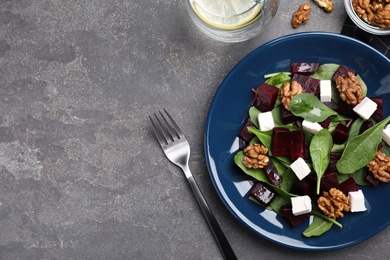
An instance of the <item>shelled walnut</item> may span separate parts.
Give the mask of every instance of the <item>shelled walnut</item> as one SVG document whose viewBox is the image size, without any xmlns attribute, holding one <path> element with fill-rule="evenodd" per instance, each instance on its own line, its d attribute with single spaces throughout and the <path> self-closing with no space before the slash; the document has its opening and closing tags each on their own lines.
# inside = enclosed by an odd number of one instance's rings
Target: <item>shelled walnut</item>
<svg viewBox="0 0 390 260">
<path fill-rule="evenodd" d="M 361 102 L 363 98 L 363 91 L 362 86 L 358 79 L 352 72 L 348 72 L 347 75 L 337 77 L 336 82 L 336 86 L 340 93 L 340 98 L 347 103 L 351 105 L 351 104 L 355 105 Z"/>
<path fill-rule="evenodd" d="M 244 152 L 244 157 L 242 162 L 245 167 L 256 169 L 263 168 L 267 165 L 269 161 L 269 157 L 266 155 L 268 151 L 268 149 L 262 145 L 258 144 L 254 144 L 246 147 L 243 152 Z"/>
<path fill-rule="evenodd" d="M 296 81 L 292 81 L 291 84 L 288 82 L 283 84 L 283 85 L 280 91 L 280 95 L 281 101 L 285 108 L 289 111 L 290 111 L 290 104 L 291 100 L 294 96 L 299 94 L 303 92 L 303 88 L 302 88 L 301 84 Z"/>
<path fill-rule="evenodd" d="M 371 162 L 367 165 L 369 170 L 373 175 L 374 177 L 382 182 L 390 182 L 390 156 L 388 156 L 384 153 L 380 151 L 377 151 L 376 156 Z"/>
<path fill-rule="evenodd" d="M 328 12 L 329 13 L 333 11 L 334 10 L 333 1 L 331 0 L 314 0 L 315 3 L 320 7 L 324 9 L 324 11 Z"/>
<path fill-rule="evenodd" d="M 291 21 L 292 28 L 296 28 L 300 25 L 305 23 L 310 20 L 309 19 L 310 14 L 311 10 L 311 4 L 309 3 L 305 3 L 301 5 L 300 5 L 298 9 L 294 14 Z"/>
<path fill-rule="evenodd" d="M 357 15 L 361 18 L 368 23 L 381 28 L 386 29 L 390 29 L 390 0 L 352 0 L 352 5 Z"/>
<path fill-rule="evenodd" d="M 323 196 L 319 197 L 317 201 L 319 209 L 321 209 L 324 213 L 326 215 L 330 217 L 337 218 L 343 218 L 344 216 L 343 211 L 347 212 L 350 210 L 349 201 L 348 197 L 341 191 L 335 188 L 331 188 L 328 192 L 324 191 Z"/>
</svg>

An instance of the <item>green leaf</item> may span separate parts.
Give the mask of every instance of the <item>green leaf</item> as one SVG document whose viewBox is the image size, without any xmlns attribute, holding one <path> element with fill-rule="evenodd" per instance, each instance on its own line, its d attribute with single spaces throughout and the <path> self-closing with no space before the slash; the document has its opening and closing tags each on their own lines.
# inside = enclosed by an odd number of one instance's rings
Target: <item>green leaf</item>
<svg viewBox="0 0 390 260">
<path fill-rule="evenodd" d="M 323 129 L 315 134 L 309 146 L 311 159 L 312 159 L 313 168 L 317 175 L 317 195 L 320 191 L 320 187 L 321 179 L 330 162 L 330 154 L 332 146 L 333 141 L 331 135 L 327 129 Z"/>
<path fill-rule="evenodd" d="M 329 230 L 333 225 L 333 223 L 326 220 L 320 217 L 314 216 L 313 221 L 309 226 L 309 227 L 304 230 L 303 235 L 306 237 L 319 236 L 323 234 Z"/>
<path fill-rule="evenodd" d="M 340 65 L 338 64 L 326 63 L 328 64 L 324 64 L 318 67 L 315 73 L 310 76 L 310 77 L 315 78 L 321 80 L 331 80 L 335 72 L 336 72 Z"/>
<path fill-rule="evenodd" d="M 290 75 L 288 73 L 284 72 L 281 72 L 273 76 L 266 81 L 267 83 L 274 86 L 278 85 L 282 83 L 289 82 L 291 79 Z"/>
<path fill-rule="evenodd" d="M 344 174 L 348 174 L 353 173 L 358 170 L 366 166 L 369 162 L 375 158 L 376 152 L 379 144 L 382 140 L 382 132 L 387 123 L 390 121 L 390 116 L 388 117 L 359 135 L 354 137 L 347 141 L 347 143 L 343 153 L 336 165 L 338 172 Z"/>
<path fill-rule="evenodd" d="M 272 135 L 272 130 L 263 132 L 256 128 L 252 127 L 248 127 L 248 130 L 257 136 L 260 141 L 269 151 L 269 153 L 271 149 Z"/>
<path fill-rule="evenodd" d="M 321 122 L 330 116 L 338 114 L 326 106 L 314 95 L 309 93 L 302 93 L 293 97 L 290 103 L 290 111 L 295 115 L 303 118 L 311 122 Z"/>
<path fill-rule="evenodd" d="M 248 113 L 249 113 L 249 117 L 253 123 L 257 128 L 259 128 L 258 117 L 258 116 L 261 112 L 256 108 L 257 107 L 251 106 Z"/>
<path fill-rule="evenodd" d="M 243 170 L 243 172 L 255 179 L 260 181 L 268 183 L 268 178 L 264 170 L 260 169 L 251 169 L 244 166 L 242 162 L 244 155 L 243 151 L 239 151 L 234 157 L 234 161 L 237 166 Z"/>
</svg>

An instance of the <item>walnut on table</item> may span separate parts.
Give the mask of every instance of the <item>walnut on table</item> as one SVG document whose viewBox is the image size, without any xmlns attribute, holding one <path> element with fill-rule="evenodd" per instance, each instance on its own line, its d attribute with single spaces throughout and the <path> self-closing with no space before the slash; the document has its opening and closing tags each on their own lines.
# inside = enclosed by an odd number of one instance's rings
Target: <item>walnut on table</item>
<svg viewBox="0 0 390 260">
<path fill-rule="evenodd" d="M 335 188 L 331 188 L 328 192 L 324 191 L 322 196 L 318 198 L 317 202 L 319 209 L 323 211 L 325 215 L 335 218 L 343 218 L 344 216 L 343 211 L 347 212 L 350 210 L 349 201 L 348 197 L 341 191 Z"/>
<path fill-rule="evenodd" d="M 382 182 L 390 182 L 390 156 L 388 156 L 384 153 L 380 151 L 377 151 L 376 156 L 371 162 L 367 165 L 369 170 L 373 175 L 375 178 Z"/>
<path fill-rule="evenodd" d="M 334 10 L 333 1 L 331 0 L 314 0 L 315 3 L 320 7 L 324 9 L 324 11 L 328 12 L 329 13 L 333 11 Z"/>
<path fill-rule="evenodd" d="M 269 157 L 266 155 L 268 151 L 268 149 L 262 145 L 258 144 L 254 144 L 246 147 L 243 152 L 244 152 L 244 157 L 242 162 L 245 167 L 249 168 L 258 169 L 263 168 L 267 165 L 269 161 Z"/>
<path fill-rule="evenodd" d="M 292 28 L 296 28 L 300 25 L 305 23 L 310 20 L 309 19 L 310 14 L 311 10 L 311 4 L 309 3 L 305 3 L 301 5 L 300 5 L 298 9 L 294 14 L 291 21 Z"/>
<path fill-rule="evenodd" d="M 289 111 L 290 111 L 290 103 L 292 98 L 297 95 L 303 92 L 303 88 L 302 88 L 301 84 L 296 81 L 292 81 L 291 84 L 288 82 L 283 84 L 283 85 L 280 91 L 280 95 L 281 101 L 284 107 Z"/>
<path fill-rule="evenodd" d="M 337 77 L 336 82 L 336 86 L 339 91 L 340 95 L 340 98 L 347 103 L 351 105 L 355 105 L 361 102 L 363 98 L 363 91 L 362 86 L 358 79 L 352 72 L 348 72 L 347 75 Z"/>
</svg>

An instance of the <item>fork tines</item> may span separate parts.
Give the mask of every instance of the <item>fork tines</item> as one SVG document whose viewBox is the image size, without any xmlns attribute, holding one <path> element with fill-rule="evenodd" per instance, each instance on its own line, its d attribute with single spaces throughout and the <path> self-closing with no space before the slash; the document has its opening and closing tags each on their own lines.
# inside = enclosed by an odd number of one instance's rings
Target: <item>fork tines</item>
<svg viewBox="0 0 390 260">
<path fill-rule="evenodd" d="M 177 139 L 179 139 L 184 136 L 180 128 L 179 127 L 170 115 L 165 109 L 162 110 L 164 111 L 166 115 L 165 117 L 162 111 L 158 111 L 158 113 L 154 113 L 154 117 L 149 116 L 154 131 L 157 138 L 161 145 L 167 145 L 171 142 L 173 142 Z"/>
</svg>

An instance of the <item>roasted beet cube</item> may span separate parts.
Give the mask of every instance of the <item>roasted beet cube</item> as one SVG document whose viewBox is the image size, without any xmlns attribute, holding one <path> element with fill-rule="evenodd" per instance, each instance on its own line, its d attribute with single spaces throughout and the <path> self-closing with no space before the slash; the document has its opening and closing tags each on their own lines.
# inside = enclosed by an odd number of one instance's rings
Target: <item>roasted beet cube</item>
<svg viewBox="0 0 390 260">
<path fill-rule="evenodd" d="M 258 202 L 265 207 L 267 207 L 275 197 L 277 195 L 269 189 L 266 185 L 266 184 L 260 182 L 256 182 L 252 187 L 250 191 L 251 196 Z"/>
<path fill-rule="evenodd" d="M 373 122 L 369 120 L 365 120 L 362 124 L 359 131 L 359 134 L 363 133 L 365 131 L 373 126 L 374 124 Z"/>
<path fill-rule="evenodd" d="M 319 90 L 320 80 L 308 77 L 309 76 L 298 74 L 294 74 L 292 78 L 292 81 L 296 81 L 301 84 L 302 88 L 303 88 L 303 92 L 312 94 L 317 95 Z"/>
<path fill-rule="evenodd" d="M 331 121 L 331 117 L 329 117 L 324 120 L 324 121 L 318 123 L 322 126 L 322 127 L 328 129 Z"/>
<path fill-rule="evenodd" d="M 320 187 L 321 191 L 328 191 L 332 188 L 336 188 L 339 189 L 338 175 L 337 171 L 329 170 L 327 170 L 322 177 Z"/>
<path fill-rule="evenodd" d="M 306 178 L 303 179 L 302 180 L 296 179 L 294 182 L 291 188 L 290 193 L 297 195 L 303 196 L 304 195 L 309 195 L 311 198 L 315 191 L 315 186 L 313 186 L 313 182 Z"/>
<path fill-rule="evenodd" d="M 370 172 L 369 171 L 365 177 L 364 176 L 365 181 L 366 181 L 372 185 L 372 186 L 377 187 L 379 185 L 380 181 L 374 177 L 372 173 Z"/>
<path fill-rule="evenodd" d="M 292 112 L 288 110 L 283 106 L 281 106 L 281 119 L 284 125 L 285 124 L 289 124 L 294 122 L 299 118 L 297 117 L 291 113 Z"/>
<path fill-rule="evenodd" d="M 355 74 L 355 71 L 352 69 L 346 66 L 342 65 L 341 64 L 334 74 L 332 78 L 332 80 L 334 83 L 339 76 L 343 76 L 347 74 L 349 72 L 353 72 L 351 73 Z"/>
<path fill-rule="evenodd" d="M 292 63 L 291 66 L 291 70 L 292 74 L 298 74 L 309 75 L 315 72 L 317 69 L 319 65 L 319 63 Z"/>
<path fill-rule="evenodd" d="M 346 195 L 348 195 L 348 192 L 353 191 L 358 191 L 359 189 L 359 188 L 355 181 L 352 177 L 350 177 L 340 184 L 339 189 L 340 190 Z"/>
<path fill-rule="evenodd" d="M 258 87 L 254 101 L 253 105 L 259 110 L 262 112 L 265 112 L 270 111 L 274 108 L 276 100 L 277 100 L 278 94 L 279 89 L 277 87 L 270 85 L 266 83 L 263 83 Z"/>
<path fill-rule="evenodd" d="M 300 157 L 303 158 L 305 158 L 305 140 L 304 131 L 302 130 L 291 131 L 291 136 L 290 155 L 291 159 L 294 161 Z"/>
<path fill-rule="evenodd" d="M 338 107 L 338 104 L 332 100 L 331 102 L 323 102 L 324 104 L 325 105 L 329 108 L 335 111 L 337 111 Z"/>
<path fill-rule="evenodd" d="M 290 130 L 286 128 L 276 127 L 273 130 L 272 138 L 271 143 L 271 151 L 274 156 L 289 156 L 290 154 L 291 134 Z"/>
<path fill-rule="evenodd" d="M 342 123 L 338 123 L 332 135 L 334 143 L 338 144 L 342 144 L 343 143 L 348 139 L 349 135 L 349 131 L 348 127 L 344 124 Z"/>
<path fill-rule="evenodd" d="M 377 104 L 377 108 L 373 115 L 372 114 L 372 118 L 378 121 L 382 121 L 384 119 L 383 110 L 383 101 L 384 103 L 383 97 L 371 97 L 373 98 L 369 98 Z"/>
<path fill-rule="evenodd" d="M 337 170 L 336 165 L 337 161 L 341 158 L 342 154 L 342 152 L 331 152 L 330 155 L 330 160 L 327 170 L 337 171 L 335 170 Z"/>
<path fill-rule="evenodd" d="M 308 219 L 310 215 L 309 213 L 296 216 L 292 213 L 292 207 L 286 206 L 280 208 L 280 214 L 286 218 L 293 228 L 294 227 L 295 227 L 302 223 L 307 219 Z"/>
<path fill-rule="evenodd" d="M 269 182 L 274 185 L 280 185 L 278 184 L 282 183 L 283 179 L 281 175 L 279 173 L 272 161 L 270 160 L 267 165 L 267 166 L 264 167 L 264 169 L 267 175 Z"/>
<path fill-rule="evenodd" d="M 353 111 L 353 109 L 355 105 L 350 105 L 343 101 L 341 101 L 338 105 L 338 107 L 336 111 L 340 114 L 348 117 L 352 119 L 356 119 L 358 116 L 359 118 L 358 114 Z"/>
<path fill-rule="evenodd" d="M 239 135 L 240 138 L 245 141 L 249 143 L 250 141 L 255 135 L 247 129 L 250 126 L 255 127 L 255 126 L 252 121 L 248 118 L 241 131 Z"/>
</svg>

